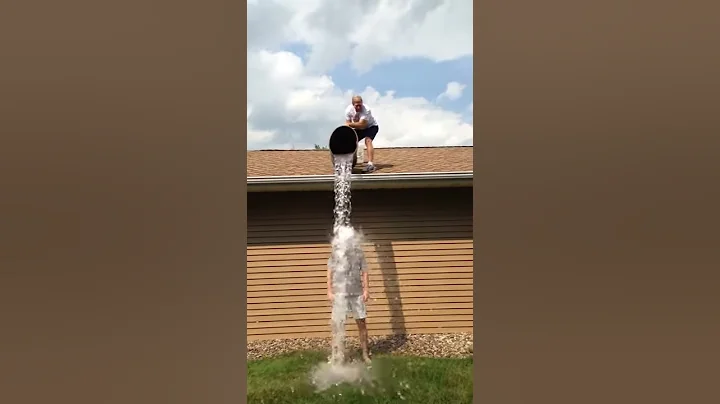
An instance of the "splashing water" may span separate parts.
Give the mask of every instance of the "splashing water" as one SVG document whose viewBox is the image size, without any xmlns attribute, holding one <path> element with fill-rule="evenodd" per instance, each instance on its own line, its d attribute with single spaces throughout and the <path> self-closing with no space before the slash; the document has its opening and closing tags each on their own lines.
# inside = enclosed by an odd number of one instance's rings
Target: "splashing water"
<svg viewBox="0 0 720 404">
<path fill-rule="evenodd" d="M 320 391 L 341 383 L 361 383 L 370 379 L 368 369 L 362 363 L 345 363 L 345 321 L 347 316 L 348 306 L 346 298 L 349 284 L 348 273 L 349 266 L 355 255 L 360 250 L 361 236 L 350 224 L 351 204 L 351 174 L 353 158 L 353 154 L 334 156 L 335 182 L 334 186 L 335 198 L 333 236 L 331 244 L 332 250 L 332 258 L 335 264 L 333 268 L 332 285 L 334 295 L 332 312 L 330 321 L 332 336 L 330 361 L 326 364 L 322 364 L 314 370 L 312 382 Z"/>
<path fill-rule="evenodd" d="M 323 363 L 316 367 L 313 373 L 313 378 L 312 382 L 318 391 L 322 391 L 334 386 L 344 383 L 359 385 L 365 383 L 371 383 L 372 379 L 367 367 L 362 363 L 356 362 L 338 364 L 334 363 Z"/>
</svg>

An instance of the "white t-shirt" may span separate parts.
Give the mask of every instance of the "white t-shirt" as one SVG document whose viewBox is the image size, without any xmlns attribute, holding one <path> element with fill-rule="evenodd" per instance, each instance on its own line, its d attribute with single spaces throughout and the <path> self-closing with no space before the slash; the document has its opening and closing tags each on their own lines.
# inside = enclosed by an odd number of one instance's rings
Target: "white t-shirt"
<svg viewBox="0 0 720 404">
<path fill-rule="evenodd" d="M 346 121 L 358 122 L 364 119 L 368 122 L 368 127 L 378 125 L 376 120 L 373 116 L 369 107 L 365 105 L 363 105 L 361 112 L 357 112 L 352 104 L 346 108 L 345 113 L 345 117 Z"/>
<path fill-rule="evenodd" d="M 344 278 L 345 282 L 345 293 L 349 296 L 357 296 L 361 295 L 363 291 L 362 284 L 362 273 L 368 272 L 368 266 L 363 250 L 359 249 L 348 257 L 349 265 Z M 334 293 L 337 292 L 339 281 L 336 269 L 337 263 L 335 255 L 331 255 L 328 261 L 328 266 L 331 270 L 331 283 Z"/>
</svg>

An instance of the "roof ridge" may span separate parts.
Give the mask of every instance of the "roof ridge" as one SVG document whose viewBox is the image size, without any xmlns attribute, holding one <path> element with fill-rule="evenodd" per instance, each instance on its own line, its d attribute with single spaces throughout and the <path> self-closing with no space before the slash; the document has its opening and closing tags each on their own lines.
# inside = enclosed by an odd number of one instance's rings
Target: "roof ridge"
<svg viewBox="0 0 720 404">
<path fill-rule="evenodd" d="M 379 173 L 391 174 L 429 172 L 441 172 L 472 171 L 473 146 L 425 146 L 423 147 L 401 147 L 377 148 L 374 160 Z M 330 152 L 326 150 L 307 149 L 303 150 L 251 150 L 247 151 L 247 175 L 252 176 L 283 176 L 306 175 L 322 175 L 332 173 L 332 165 L 330 159 Z M 360 170 L 365 163 L 359 162 L 356 168 Z"/>
</svg>

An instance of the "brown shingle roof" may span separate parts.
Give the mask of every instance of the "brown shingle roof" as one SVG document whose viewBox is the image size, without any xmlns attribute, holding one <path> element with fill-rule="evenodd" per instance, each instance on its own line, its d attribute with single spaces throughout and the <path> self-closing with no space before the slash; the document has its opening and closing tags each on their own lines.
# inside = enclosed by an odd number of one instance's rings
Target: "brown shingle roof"
<svg viewBox="0 0 720 404">
<path fill-rule="evenodd" d="M 473 146 L 459 146 L 457 147 L 419 147 L 397 148 L 375 148 L 374 164 L 378 167 L 376 173 L 409 173 L 473 171 Z M 329 151 L 325 150 L 259 150 L 255 151 L 247 151 L 247 177 L 270 176 L 319 175 L 332 174 L 332 169 Z M 355 171 L 360 169 L 360 163 Z"/>
</svg>

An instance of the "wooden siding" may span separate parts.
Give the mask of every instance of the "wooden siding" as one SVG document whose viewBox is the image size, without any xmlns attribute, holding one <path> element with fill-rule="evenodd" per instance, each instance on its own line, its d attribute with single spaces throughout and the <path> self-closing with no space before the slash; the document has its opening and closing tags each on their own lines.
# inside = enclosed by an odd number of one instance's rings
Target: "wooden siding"
<svg viewBox="0 0 720 404">
<path fill-rule="evenodd" d="M 371 299 L 368 303 L 368 328 L 371 335 L 414 333 L 472 332 L 473 295 L 472 189 L 453 189 L 358 191 L 353 193 L 352 219 L 355 226 L 363 231 L 366 238 L 365 251 L 370 268 Z M 248 340 L 328 336 L 330 304 L 326 297 L 326 265 L 330 250 L 329 242 L 332 223 L 333 194 L 329 192 L 248 194 L 247 327 Z M 354 322 L 348 321 L 348 335 L 358 334 Z"/>
</svg>

